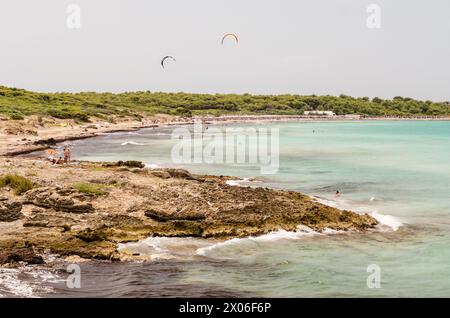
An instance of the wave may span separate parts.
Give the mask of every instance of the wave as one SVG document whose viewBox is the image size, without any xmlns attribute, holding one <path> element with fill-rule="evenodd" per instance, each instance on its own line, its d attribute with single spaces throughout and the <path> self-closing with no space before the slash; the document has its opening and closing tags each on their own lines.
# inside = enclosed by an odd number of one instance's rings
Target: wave
<svg viewBox="0 0 450 318">
<path fill-rule="evenodd" d="M 234 186 L 240 186 L 244 183 L 256 183 L 261 181 L 257 181 L 251 178 L 245 178 L 243 179 L 227 180 L 226 183 L 227 185 Z"/>
<path fill-rule="evenodd" d="M 133 141 L 125 141 L 127 142 L 123 142 L 121 145 L 123 146 L 130 145 L 142 146 L 145 144 L 135 142 Z"/>
<path fill-rule="evenodd" d="M 191 260 L 199 256 L 204 257 L 215 258 L 219 257 L 214 253 L 227 248 L 248 248 L 248 251 L 253 251 L 253 245 L 259 243 L 265 244 L 282 240 L 298 240 L 307 237 L 317 235 L 329 235 L 342 233 L 331 229 L 326 229 L 321 232 L 317 232 L 306 226 L 300 225 L 296 231 L 292 231 L 280 230 L 259 236 L 240 238 L 233 238 L 228 240 L 222 241 L 208 239 L 192 238 L 151 237 L 137 242 L 120 244 L 118 246 L 118 250 L 126 255 L 138 256 L 140 260 L 144 260 L 151 261 L 176 259 Z M 234 250 L 232 255 L 239 255 Z"/>
<path fill-rule="evenodd" d="M 151 237 L 137 242 L 118 244 L 118 250 L 126 255 L 130 255 L 139 256 L 139 259 L 143 259 L 150 261 L 177 259 L 181 259 L 185 260 L 192 259 L 199 256 L 206 257 L 214 257 L 211 253 L 220 249 L 232 246 L 237 246 L 241 245 L 245 248 L 246 244 L 264 243 L 268 243 L 280 240 L 297 240 L 307 236 L 334 234 L 339 231 L 326 230 L 321 233 L 315 231 L 305 226 L 298 226 L 297 231 L 292 231 L 280 230 L 259 236 L 243 238 L 234 238 L 224 241 L 220 241 L 208 239 L 192 238 Z"/>
<path fill-rule="evenodd" d="M 151 135 L 162 136 L 171 136 L 171 133 L 168 133 L 158 132 Z"/>
<path fill-rule="evenodd" d="M 322 197 L 316 196 L 312 196 L 316 201 L 323 204 L 340 209 L 344 209 L 353 211 L 357 213 L 366 213 L 373 217 L 380 223 L 381 227 L 388 227 L 393 231 L 397 231 L 403 224 L 399 219 L 394 216 L 390 215 L 382 214 L 375 210 L 369 206 L 362 206 L 356 202 L 351 201 L 342 199 L 343 198 L 333 200 L 333 199 Z M 373 197 L 368 201 L 372 202 L 378 199 Z"/>
<path fill-rule="evenodd" d="M 52 287 L 42 285 L 46 283 L 55 283 L 62 280 L 55 274 L 46 269 L 33 266 L 26 266 L 14 269 L 0 268 L 0 297 L 18 297 L 37 298 L 41 294 L 48 294 L 54 292 Z"/>
<path fill-rule="evenodd" d="M 403 224 L 396 217 L 389 215 L 385 215 L 374 211 L 370 213 L 369 213 L 372 217 L 376 219 L 380 224 L 390 227 L 393 231 L 397 231 Z"/>
<path fill-rule="evenodd" d="M 212 251 L 226 247 L 240 245 L 244 244 L 248 242 L 272 242 L 280 240 L 297 240 L 306 236 L 319 235 L 323 233 L 316 232 L 308 228 L 308 230 L 291 231 L 281 230 L 275 231 L 270 233 L 255 237 L 239 238 L 235 238 L 225 241 L 213 244 L 209 246 L 197 249 L 196 254 L 202 256 L 208 256 Z"/>
<path fill-rule="evenodd" d="M 145 167 L 151 169 L 158 169 L 163 168 L 157 164 L 145 164 Z"/>
<path fill-rule="evenodd" d="M 391 215 L 385 215 L 373 210 L 373 208 L 368 206 L 361 206 L 356 202 L 354 202 L 340 198 L 333 199 L 326 197 L 317 196 L 313 195 L 312 197 L 318 202 L 326 205 L 340 209 L 344 209 L 353 211 L 357 213 L 367 213 L 377 220 L 381 225 L 389 228 L 394 231 L 397 231 L 403 224 L 400 220 L 395 217 Z M 229 180 L 225 183 L 232 186 L 242 186 L 244 183 L 259 182 L 251 178 L 243 178 L 245 179 Z M 375 197 L 371 197 L 368 202 L 373 202 L 381 200 Z"/>
<path fill-rule="evenodd" d="M 118 245 L 118 250 L 125 254 L 139 255 L 139 257 L 149 261 L 154 261 L 164 259 L 166 260 L 171 259 L 188 259 L 195 255 L 195 251 L 199 248 L 209 245 L 209 241 L 205 239 L 185 238 L 157 237 L 151 237 L 132 243 L 124 243 Z"/>
</svg>

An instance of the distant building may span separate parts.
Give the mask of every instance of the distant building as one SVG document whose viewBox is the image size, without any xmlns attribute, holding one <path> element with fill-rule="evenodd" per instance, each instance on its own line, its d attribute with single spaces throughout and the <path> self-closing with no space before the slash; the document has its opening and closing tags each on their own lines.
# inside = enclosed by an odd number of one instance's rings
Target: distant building
<svg viewBox="0 0 450 318">
<path fill-rule="evenodd" d="M 304 115 L 309 116 L 335 116 L 336 114 L 332 111 L 306 111 L 305 110 Z"/>
<path fill-rule="evenodd" d="M 353 119 L 357 120 L 361 119 L 361 115 L 353 114 L 348 114 L 343 116 L 345 117 L 343 118 L 348 119 Z"/>
</svg>

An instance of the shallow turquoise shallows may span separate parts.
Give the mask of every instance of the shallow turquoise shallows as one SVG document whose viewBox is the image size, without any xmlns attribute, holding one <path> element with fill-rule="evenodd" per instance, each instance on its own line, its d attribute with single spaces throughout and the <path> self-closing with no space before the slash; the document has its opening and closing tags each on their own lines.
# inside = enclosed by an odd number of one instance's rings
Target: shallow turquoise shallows
<svg viewBox="0 0 450 318">
<path fill-rule="evenodd" d="M 351 297 L 406 296 L 411 297 L 450 296 L 450 122 L 438 121 L 357 121 L 351 122 L 315 122 L 235 124 L 226 127 L 257 127 L 280 128 L 280 164 L 278 174 L 262 175 L 258 166 L 245 164 L 211 165 L 206 164 L 176 165 L 171 161 L 171 149 L 178 141 L 170 139 L 172 128 L 144 129 L 136 133 L 120 133 L 74 142 L 73 146 L 75 159 L 111 161 L 118 160 L 141 160 L 149 165 L 170 166 L 181 166 L 195 172 L 256 178 L 246 186 L 267 186 L 298 191 L 319 197 L 336 206 L 371 213 L 391 228 L 382 228 L 378 233 L 360 234 L 338 234 L 293 236 L 288 233 L 280 233 L 258 240 L 236 240 L 211 246 L 188 261 L 176 261 L 180 273 L 176 283 L 187 286 L 202 285 L 240 293 L 261 296 L 296 297 Z M 369 288 L 367 282 L 369 275 L 367 269 L 373 263 L 381 269 L 381 288 Z M 342 192 L 340 197 L 335 196 L 336 191 Z"/>
</svg>

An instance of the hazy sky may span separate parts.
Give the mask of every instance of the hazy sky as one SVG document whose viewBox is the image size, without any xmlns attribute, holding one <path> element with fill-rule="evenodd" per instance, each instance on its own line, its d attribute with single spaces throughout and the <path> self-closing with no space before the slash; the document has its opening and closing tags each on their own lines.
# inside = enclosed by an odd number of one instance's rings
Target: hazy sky
<svg viewBox="0 0 450 318">
<path fill-rule="evenodd" d="M 450 1 L 445 0 L 177 0 L 0 0 L 0 84 L 40 91 L 132 91 L 136 90 L 202 92 L 207 93 L 320 94 L 391 97 L 399 95 L 432 100 L 450 100 Z M 66 8 L 72 2 L 81 6 L 81 29 L 69 29 L 66 24 L 67 17 Z M 381 6 L 381 29 L 369 29 L 365 23 L 369 14 L 365 11 L 371 2 Z M 238 47 L 231 42 L 222 47 L 220 41 L 223 33 L 234 32 L 241 38 Z M 178 62 L 169 63 L 164 71 L 159 64 L 164 55 L 173 55 Z"/>
</svg>

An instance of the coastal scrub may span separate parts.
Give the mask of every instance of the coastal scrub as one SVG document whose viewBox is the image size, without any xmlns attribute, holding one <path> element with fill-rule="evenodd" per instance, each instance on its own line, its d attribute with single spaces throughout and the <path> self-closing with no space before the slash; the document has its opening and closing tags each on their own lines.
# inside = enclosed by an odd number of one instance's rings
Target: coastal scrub
<svg viewBox="0 0 450 318">
<path fill-rule="evenodd" d="M 104 189 L 104 185 L 100 184 L 96 184 L 84 182 L 80 182 L 73 185 L 73 188 L 77 190 L 82 193 L 95 196 L 102 196 L 107 194 L 107 193 Z"/>
<path fill-rule="evenodd" d="M 19 195 L 20 195 L 30 190 L 34 187 L 34 185 L 32 181 L 24 177 L 17 174 L 7 174 L 1 177 L 0 178 L 0 187 L 9 187 L 14 190 L 14 194 Z"/>
</svg>

